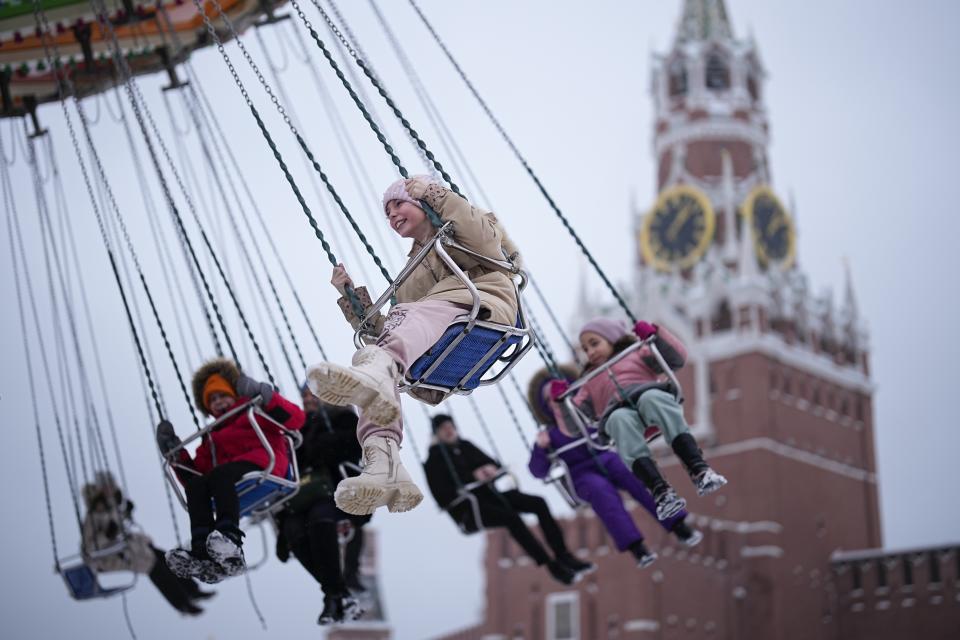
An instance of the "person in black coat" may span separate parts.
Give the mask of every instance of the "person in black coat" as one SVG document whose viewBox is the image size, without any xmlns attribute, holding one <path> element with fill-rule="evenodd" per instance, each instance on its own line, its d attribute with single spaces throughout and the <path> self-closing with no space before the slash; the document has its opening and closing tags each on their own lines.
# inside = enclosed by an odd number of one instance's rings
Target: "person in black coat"
<svg viewBox="0 0 960 640">
<path fill-rule="evenodd" d="M 362 454 L 356 435 L 357 416 L 351 409 L 323 404 L 304 386 L 301 390 L 306 422 L 302 429 L 303 441 L 296 454 L 301 477 L 301 490 L 276 517 L 278 533 L 276 554 L 285 563 L 291 552 L 303 566 L 320 584 L 324 594 L 324 608 L 318 620 L 319 625 L 356 619 L 362 612 L 350 589 L 363 590 L 358 574 L 359 560 L 363 543 L 362 526 L 370 520 L 370 516 L 353 516 L 340 511 L 334 503 L 333 495 L 337 484 L 342 478 L 341 470 L 349 471 L 358 464 Z M 345 551 L 342 565 L 338 526 L 344 521 L 349 521 L 355 532 Z"/>
<path fill-rule="evenodd" d="M 506 527 L 513 538 L 539 566 L 545 565 L 553 577 L 564 584 L 572 584 L 585 574 L 595 569 L 594 565 L 582 562 L 570 553 L 564 541 L 563 533 L 542 497 L 522 493 L 515 489 L 501 492 L 494 487 L 492 480 L 502 468 L 500 464 L 469 441 L 461 438 L 451 416 L 439 413 L 432 418 L 434 440 L 424 467 L 429 488 L 439 506 L 446 511 L 465 532 L 474 532 L 485 528 Z M 534 513 L 538 518 L 542 533 L 553 554 L 553 558 L 522 520 L 519 513 Z M 465 500 L 452 504 L 461 496 L 465 486 L 478 481 L 486 483 L 471 491 L 478 501 L 480 522 L 476 522 L 470 500 Z"/>
</svg>

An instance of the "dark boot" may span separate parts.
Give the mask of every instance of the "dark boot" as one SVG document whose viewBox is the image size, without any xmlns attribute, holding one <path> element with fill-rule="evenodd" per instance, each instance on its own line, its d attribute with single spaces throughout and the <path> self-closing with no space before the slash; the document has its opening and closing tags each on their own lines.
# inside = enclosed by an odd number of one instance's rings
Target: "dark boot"
<svg viewBox="0 0 960 640">
<path fill-rule="evenodd" d="M 685 507 L 686 503 L 664 479 L 652 458 L 646 457 L 636 458 L 633 464 L 632 470 L 635 476 L 639 478 L 652 494 L 656 504 L 657 518 L 662 521 L 678 513 Z"/>
<path fill-rule="evenodd" d="M 702 452 L 692 435 L 688 433 L 683 433 L 675 437 L 671 445 L 674 452 L 683 464 L 691 478 L 709 468 L 702 456 Z"/>
<path fill-rule="evenodd" d="M 698 495 L 703 496 L 716 491 L 727 483 L 726 479 L 712 470 L 703 458 L 701 450 L 692 435 L 684 433 L 677 436 L 670 445 L 687 470 L 698 491 Z"/>
<path fill-rule="evenodd" d="M 674 535 L 685 545 L 689 547 L 696 546 L 703 538 L 703 533 L 700 531 L 692 528 L 684 521 L 678 521 L 674 526 L 671 532 Z"/>
<path fill-rule="evenodd" d="M 593 572 L 597 569 L 596 565 L 588 562 L 584 562 L 569 552 L 565 552 L 556 555 L 556 560 L 569 568 L 576 574 L 578 578 Z"/>
<path fill-rule="evenodd" d="M 554 579 L 565 585 L 571 585 L 578 581 L 579 577 L 575 572 L 564 564 L 555 560 L 552 560 L 546 563 L 546 565 L 548 570 Z"/>
<path fill-rule="evenodd" d="M 324 625 L 335 624 L 343 622 L 349 622 L 357 619 L 364 613 L 357 600 L 348 594 L 343 593 L 325 596 L 324 601 L 324 607 L 318 619 L 318 625 Z"/>
<path fill-rule="evenodd" d="M 645 568 L 654 562 L 658 557 L 656 553 L 648 549 L 642 540 L 639 540 L 630 545 L 629 549 L 636 559 L 638 567 Z"/>
</svg>

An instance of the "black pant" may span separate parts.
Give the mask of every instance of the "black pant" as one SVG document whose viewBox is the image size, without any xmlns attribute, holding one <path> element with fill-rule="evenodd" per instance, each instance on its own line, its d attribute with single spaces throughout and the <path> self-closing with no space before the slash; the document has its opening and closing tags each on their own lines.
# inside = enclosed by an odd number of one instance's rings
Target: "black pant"
<svg viewBox="0 0 960 640">
<path fill-rule="evenodd" d="M 343 575 L 337 529 L 337 522 L 341 519 L 341 513 L 332 502 L 318 501 L 305 511 L 287 514 L 283 518 L 283 533 L 290 549 L 304 568 L 317 580 L 326 596 L 339 595 L 347 592 Z"/>
<path fill-rule="evenodd" d="M 492 490 L 485 491 L 481 490 L 477 492 L 481 517 L 484 528 L 506 527 L 514 539 L 538 565 L 546 564 L 550 558 L 543 546 L 532 533 L 520 517 L 519 513 L 532 513 L 536 515 L 545 538 L 555 556 L 568 553 L 561 529 L 549 510 L 547 503 L 543 498 L 513 490 L 497 494 Z"/>
<path fill-rule="evenodd" d="M 234 484 L 246 473 L 262 470 L 259 466 L 249 461 L 234 461 L 217 466 L 204 476 L 194 476 L 187 481 L 185 486 L 192 536 L 195 542 L 206 539 L 206 535 L 214 528 L 238 528 L 240 506 Z M 214 503 L 216 507 L 216 522 L 214 518 Z"/>
</svg>

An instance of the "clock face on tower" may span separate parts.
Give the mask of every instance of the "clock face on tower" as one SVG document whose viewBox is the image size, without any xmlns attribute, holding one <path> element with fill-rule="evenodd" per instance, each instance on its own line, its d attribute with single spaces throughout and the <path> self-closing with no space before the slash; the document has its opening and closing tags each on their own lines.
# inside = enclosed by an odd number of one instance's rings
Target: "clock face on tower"
<svg viewBox="0 0 960 640">
<path fill-rule="evenodd" d="M 662 271 L 690 268 L 703 256 L 712 241 L 715 227 L 715 219 L 713 209 L 706 195 L 692 186 L 678 185 L 662 191 L 654 207 L 645 218 L 640 233 L 640 246 L 645 262 Z"/>
<path fill-rule="evenodd" d="M 794 263 L 796 236 L 792 220 L 772 190 L 764 185 L 754 189 L 746 199 L 743 209 L 745 220 L 752 230 L 757 256 L 762 266 L 776 266 L 782 269 L 788 268 Z"/>
</svg>

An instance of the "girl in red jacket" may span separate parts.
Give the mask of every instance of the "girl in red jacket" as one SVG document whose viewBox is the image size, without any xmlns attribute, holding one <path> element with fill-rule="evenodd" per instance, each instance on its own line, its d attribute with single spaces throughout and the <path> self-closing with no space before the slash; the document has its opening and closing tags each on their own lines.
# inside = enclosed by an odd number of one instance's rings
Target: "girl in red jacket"
<svg viewBox="0 0 960 640">
<path fill-rule="evenodd" d="M 178 474 L 185 488 L 191 525 L 191 549 L 173 549 L 166 554 L 167 562 L 173 572 L 182 577 L 196 577 L 204 582 L 213 583 L 243 572 L 245 567 L 242 549 L 242 532 L 239 526 L 240 507 L 235 485 L 246 473 L 265 469 L 269 463 L 269 455 L 252 428 L 245 411 L 233 416 L 204 437 L 193 458 L 184 450 L 179 451 L 179 462 L 193 468 L 203 475 Z M 303 426 L 305 417 L 301 409 L 275 392 L 271 385 L 255 381 L 242 373 L 232 360 L 216 359 L 205 363 L 194 375 L 192 384 L 195 403 L 203 414 L 217 418 L 254 397 L 260 396 L 260 406 L 265 413 L 288 429 L 297 430 Z M 258 417 L 258 422 L 275 456 L 274 474 L 284 476 L 290 464 L 286 441 L 282 433 L 268 421 Z M 181 444 L 170 422 L 164 420 L 157 428 L 157 439 L 161 452 L 165 455 Z"/>
<path fill-rule="evenodd" d="M 644 436 L 648 427 L 657 426 L 688 472 L 700 496 L 716 491 L 728 482 L 707 464 L 684 418 L 682 409 L 673 393 L 662 388 L 664 374 L 649 348 L 644 346 L 612 365 L 606 374 L 597 375 L 578 390 L 573 401 L 585 412 L 598 420 L 601 428 L 613 438 L 618 452 L 625 463 L 653 494 L 656 503 L 658 519 L 664 520 L 680 512 L 687 504 L 666 481 L 660 473 Z M 637 322 L 631 334 L 621 323 L 605 318 L 596 318 L 586 323 L 579 334 L 581 346 L 588 360 L 586 371 L 600 366 L 637 341 L 655 337 L 654 343 L 669 368 L 678 369 L 686 362 L 686 350 L 681 342 L 665 329 L 644 321 Z M 557 397 L 564 390 L 561 385 L 556 390 Z"/>
</svg>

